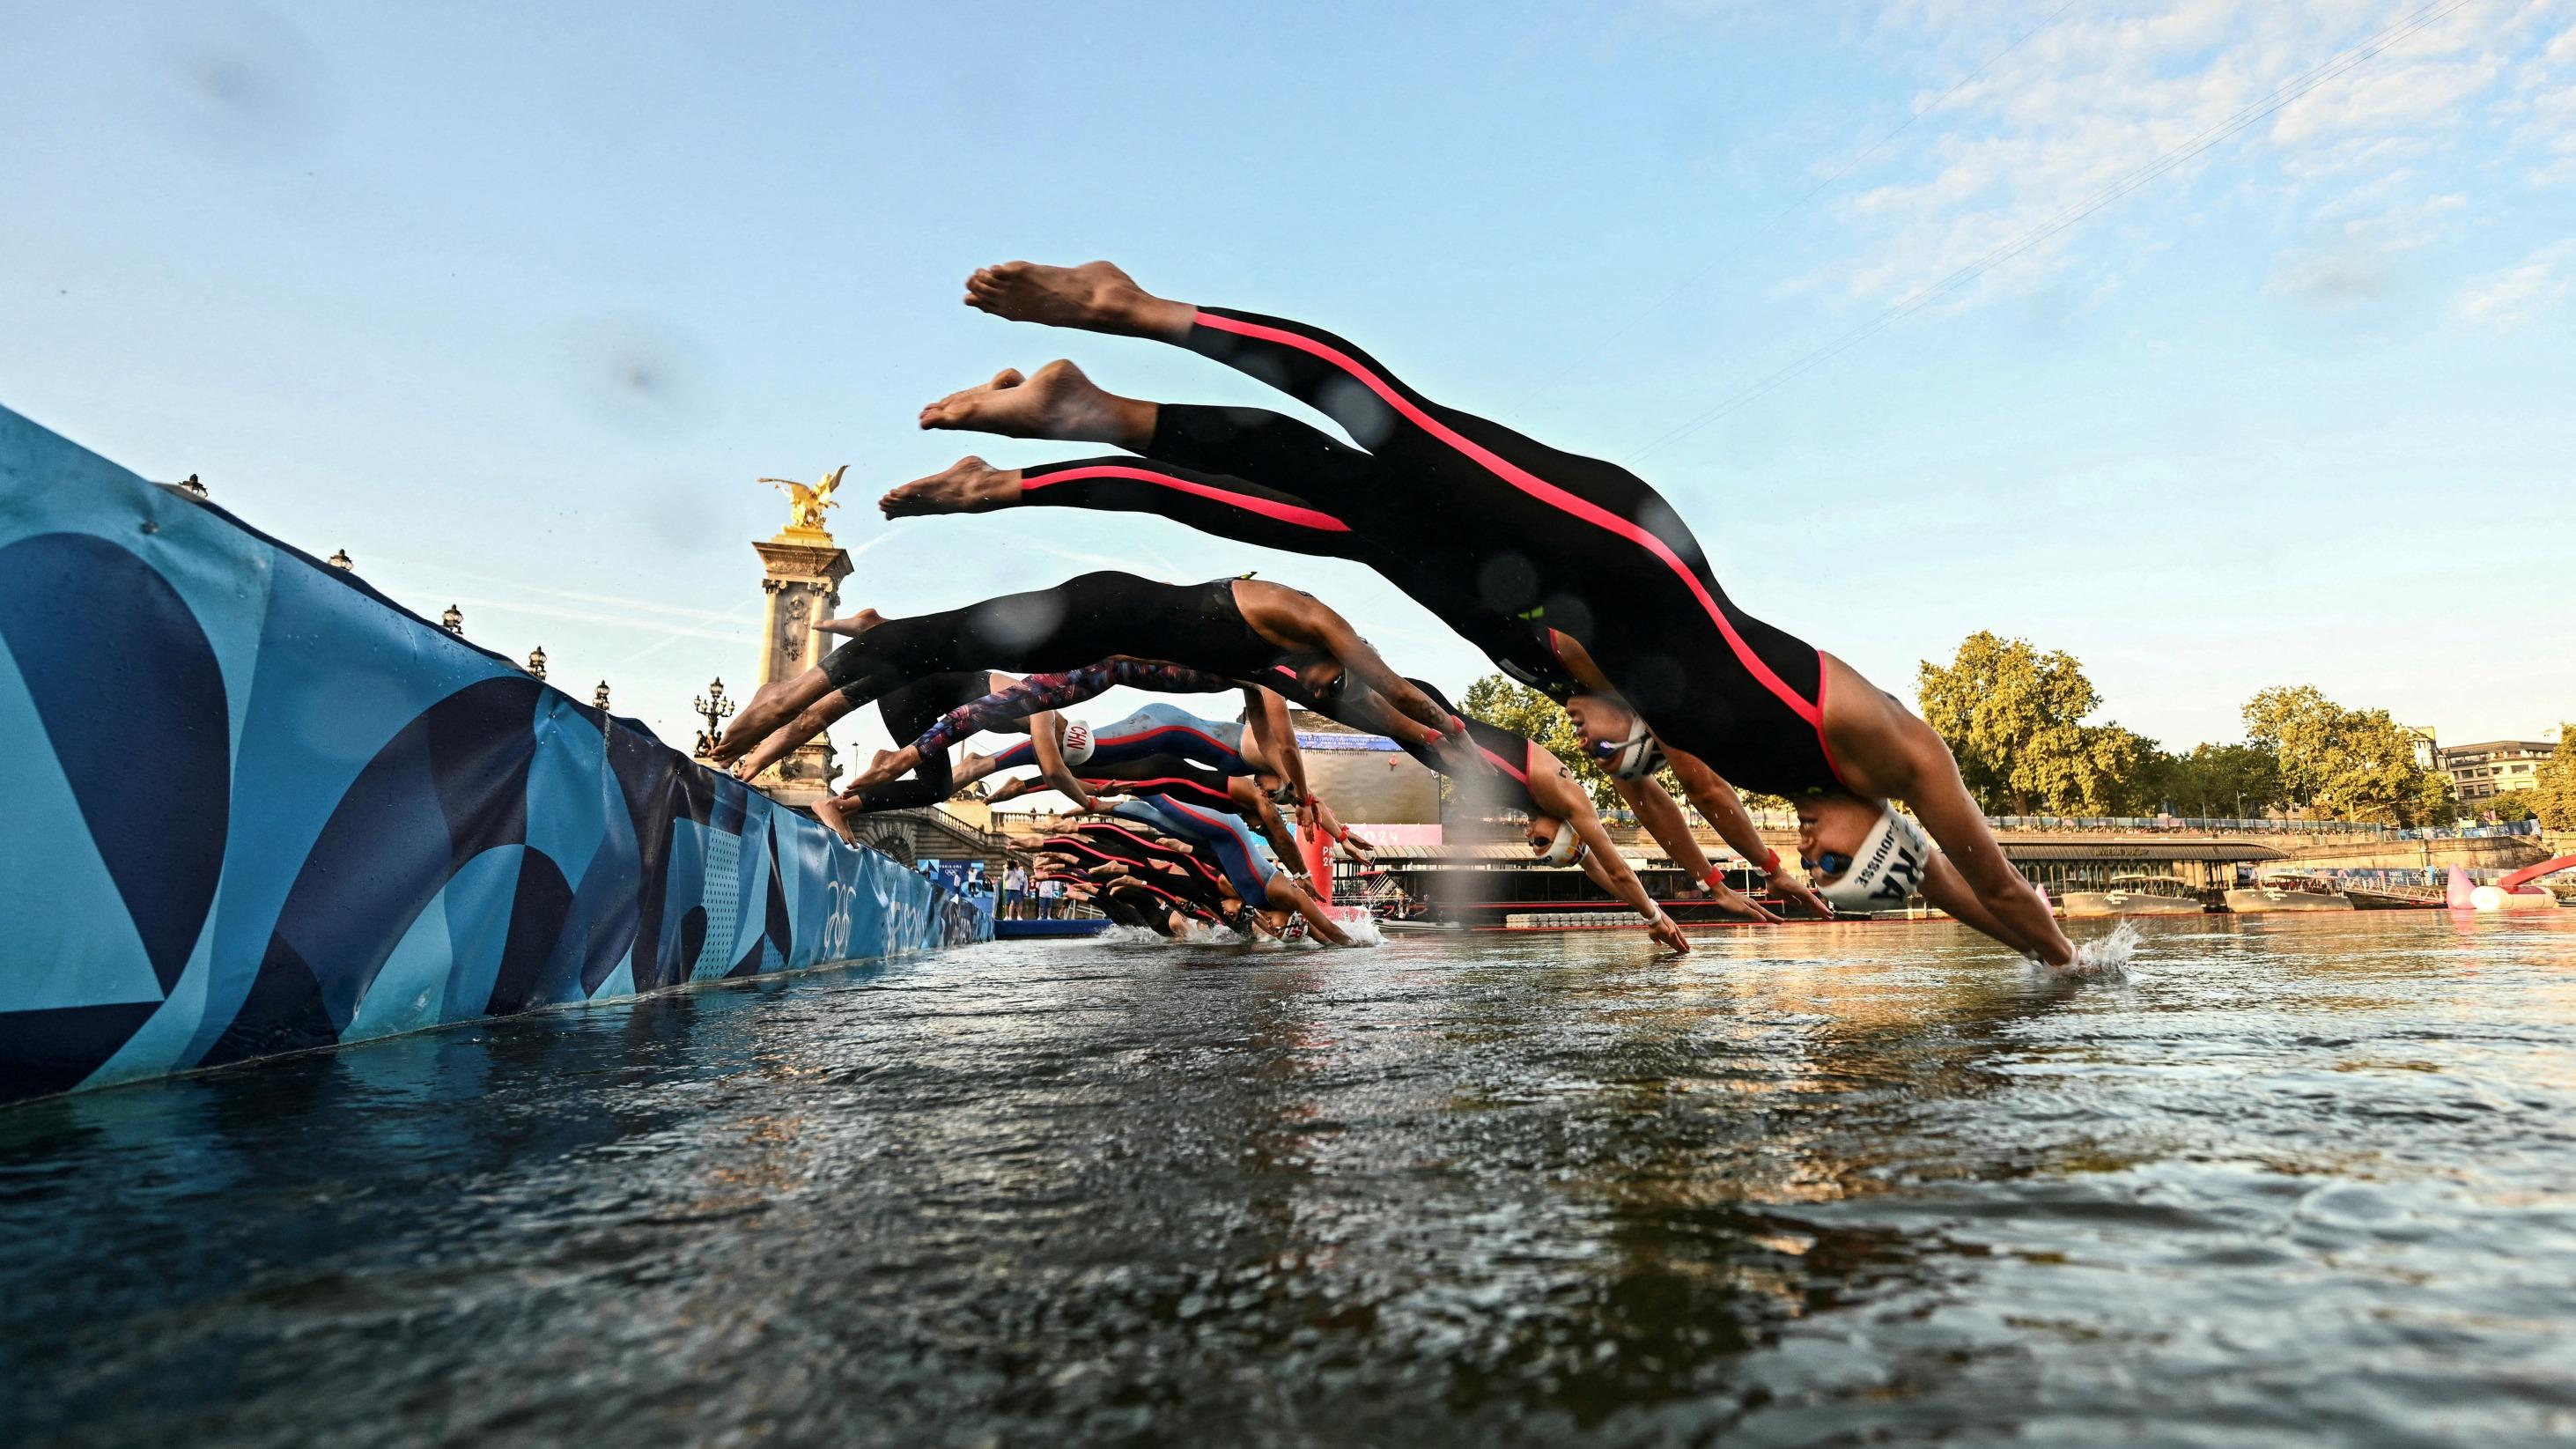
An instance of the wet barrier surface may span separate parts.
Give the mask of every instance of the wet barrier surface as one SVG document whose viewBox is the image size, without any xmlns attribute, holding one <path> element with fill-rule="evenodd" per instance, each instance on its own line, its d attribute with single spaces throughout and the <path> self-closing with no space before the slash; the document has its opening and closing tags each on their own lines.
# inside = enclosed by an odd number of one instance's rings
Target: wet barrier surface
<svg viewBox="0 0 2576 1449">
<path fill-rule="evenodd" d="M 2510 1445 L 2576 1435 L 2576 915 L 2504 919 L 2413 913 L 2152 923 L 2125 980 L 2053 981 L 1948 925 L 1708 931 L 1688 961 L 1653 960 L 1638 936 L 1404 937 L 1354 953 L 1034 940 L 510 1019 L 0 1111 L 0 1441 L 12 1444 L 1630 1444 L 2037 1443 Z"/>
</svg>

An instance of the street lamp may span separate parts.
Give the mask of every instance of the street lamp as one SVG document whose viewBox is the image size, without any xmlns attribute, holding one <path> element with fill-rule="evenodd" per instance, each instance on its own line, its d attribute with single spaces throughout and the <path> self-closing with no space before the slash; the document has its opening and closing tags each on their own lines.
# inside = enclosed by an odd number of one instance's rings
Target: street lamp
<svg viewBox="0 0 2576 1449">
<path fill-rule="evenodd" d="M 530 651 L 524 666 L 527 673 L 541 681 L 546 678 L 546 655 L 541 645 Z"/>
<path fill-rule="evenodd" d="M 451 603 L 444 611 L 441 617 L 441 626 L 450 633 L 461 638 L 463 634 L 461 609 L 456 605 Z"/>
<path fill-rule="evenodd" d="M 717 677 L 712 681 L 706 694 L 695 699 L 692 706 L 693 711 L 705 721 L 706 728 L 701 738 L 700 754 L 710 753 L 721 740 L 723 732 L 722 721 L 734 715 L 736 703 L 726 697 L 721 678 Z"/>
<path fill-rule="evenodd" d="M 603 679 L 595 689 L 593 698 L 594 706 L 606 714 L 610 708 L 610 691 L 608 683 Z"/>
</svg>

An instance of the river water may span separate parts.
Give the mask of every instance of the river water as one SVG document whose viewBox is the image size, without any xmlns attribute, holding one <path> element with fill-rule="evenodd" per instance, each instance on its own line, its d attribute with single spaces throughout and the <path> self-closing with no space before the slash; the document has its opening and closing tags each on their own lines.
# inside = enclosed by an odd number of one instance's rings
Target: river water
<svg viewBox="0 0 2576 1449">
<path fill-rule="evenodd" d="M 2516 1445 L 2576 1438 L 2576 914 L 2508 919 L 2410 913 L 2153 923 L 2124 980 L 2053 981 L 1948 924 L 1707 931 L 1688 961 L 1653 960 L 1638 936 L 1406 937 L 1356 953 L 1023 942 L 466 1028 L 0 1113 L 0 1442 L 14 1444 L 1375 1444 L 2286 1443 Z"/>
</svg>

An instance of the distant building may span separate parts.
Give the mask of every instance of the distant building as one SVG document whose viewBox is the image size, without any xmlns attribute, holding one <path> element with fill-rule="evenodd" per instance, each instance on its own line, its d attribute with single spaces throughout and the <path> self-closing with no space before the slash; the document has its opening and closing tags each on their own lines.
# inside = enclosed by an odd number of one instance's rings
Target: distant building
<svg viewBox="0 0 2576 1449">
<path fill-rule="evenodd" d="M 1330 804 L 1336 815 L 1348 824 L 1437 824 L 1440 819 L 1439 777 L 1384 736 L 1365 733 L 1302 710 L 1291 710 L 1291 722 L 1298 739 L 1310 787 Z"/>
<path fill-rule="evenodd" d="M 2473 802 L 2509 792 L 2535 790 L 2540 766 L 2555 752 L 2555 742 L 2542 740 L 2502 740 L 2446 747 L 2439 751 L 2441 768 L 2451 777 L 2456 795 L 2464 802 Z"/>
<path fill-rule="evenodd" d="M 2439 768 L 2440 748 L 2435 730 L 2430 727 L 2400 725 L 2399 727 L 2410 739 L 2415 767 L 2420 770 L 2429 771 Z"/>
</svg>

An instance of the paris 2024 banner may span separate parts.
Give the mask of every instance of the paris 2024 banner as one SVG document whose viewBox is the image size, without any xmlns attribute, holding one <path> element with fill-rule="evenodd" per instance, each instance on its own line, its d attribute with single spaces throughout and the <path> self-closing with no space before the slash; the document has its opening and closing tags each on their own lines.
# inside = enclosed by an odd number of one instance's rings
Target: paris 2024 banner
<svg viewBox="0 0 2576 1449">
<path fill-rule="evenodd" d="M 357 579 L 0 409 L 0 945 L 0 1100 L 73 1090 L 513 1012 L 989 938 L 986 911 L 666 747 L 641 724 L 571 700 L 502 659 L 408 613 Z"/>
</svg>

